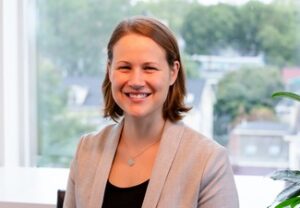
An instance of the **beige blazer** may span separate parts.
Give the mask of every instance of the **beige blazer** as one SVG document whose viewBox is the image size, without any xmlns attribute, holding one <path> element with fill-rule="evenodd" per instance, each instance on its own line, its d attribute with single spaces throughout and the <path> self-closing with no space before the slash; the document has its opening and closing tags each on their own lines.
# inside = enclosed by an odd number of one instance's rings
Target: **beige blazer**
<svg viewBox="0 0 300 208">
<path fill-rule="evenodd" d="M 163 131 L 162 138 L 153 170 L 144 200 L 142 208 L 220 208 L 238 208 L 238 197 L 231 167 L 225 149 L 210 139 L 208 139 L 186 126 L 181 122 L 174 123 L 167 121 Z M 117 147 L 123 125 L 123 121 L 118 124 L 110 125 L 99 132 L 83 136 L 78 146 L 76 154 L 71 166 L 67 189 L 64 204 L 64 208 L 101 208 L 106 184 Z"/>
</svg>

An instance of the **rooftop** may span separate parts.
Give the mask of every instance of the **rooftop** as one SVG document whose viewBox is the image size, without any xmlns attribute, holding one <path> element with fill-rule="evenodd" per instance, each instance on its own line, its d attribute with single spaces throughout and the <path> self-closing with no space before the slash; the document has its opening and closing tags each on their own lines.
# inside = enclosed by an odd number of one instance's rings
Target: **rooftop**
<svg viewBox="0 0 300 208">
<path fill-rule="evenodd" d="M 251 134 L 258 134 L 263 135 L 261 134 L 272 135 L 284 135 L 290 132 L 290 129 L 288 124 L 281 123 L 277 122 L 269 121 L 246 121 L 248 122 L 243 122 L 235 127 L 232 132 L 234 134 L 246 134 L 244 135 Z"/>
</svg>

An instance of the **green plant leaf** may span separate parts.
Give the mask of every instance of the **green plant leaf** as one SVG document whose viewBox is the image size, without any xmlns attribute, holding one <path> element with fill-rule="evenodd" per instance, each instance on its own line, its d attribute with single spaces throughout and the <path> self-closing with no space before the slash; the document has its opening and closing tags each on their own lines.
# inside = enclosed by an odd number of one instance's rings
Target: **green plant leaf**
<svg viewBox="0 0 300 208">
<path fill-rule="evenodd" d="M 283 97 L 292 99 L 300 102 L 300 95 L 299 95 L 295 93 L 290 92 L 286 92 L 280 91 L 281 92 L 276 92 L 272 94 L 273 99 L 274 98 L 279 97 Z"/>
<path fill-rule="evenodd" d="M 269 176 L 274 180 L 282 180 L 287 181 L 293 183 L 300 183 L 300 171 L 296 170 L 277 170 L 279 171 L 275 171 Z"/>
<path fill-rule="evenodd" d="M 300 201 L 300 197 L 298 196 L 291 198 L 277 205 L 275 208 L 288 208 L 286 207 L 294 208 L 299 207 Z"/>
<path fill-rule="evenodd" d="M 274 201 L 269 207 L 272 207 L 274 204 L 279 203 L 280 203 L 294 197 L 299 195 L 300 193 L 300 184 L 296 183 L 294 183 L 292 184 L 287 187 L 277 195 Z"/>
</svg>

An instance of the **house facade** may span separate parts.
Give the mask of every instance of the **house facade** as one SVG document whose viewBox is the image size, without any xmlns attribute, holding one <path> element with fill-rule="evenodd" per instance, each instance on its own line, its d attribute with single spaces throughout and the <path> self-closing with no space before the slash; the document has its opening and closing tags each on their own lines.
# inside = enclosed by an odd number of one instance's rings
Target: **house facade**
<svg viewBox="0 0 300 208">
<path fill-rule="evenodd" d="M 266 121 L 253 121 L 251 122 L 244 122 L 237 126 L 231 131 L 230 136 L 228 148 L 235 173 L 238 174 L 251 174 L 251 172 L 255 174 L 259 174 L 270 173 L 269 171 L 284 168 L 289 168 L 289 143 L 284 137 L 289 134 L 290 129 L 288 125 L 282 123 Z"/>
<path fill-rule="evenodd" d="M 185 116 L 183 120 L 187 125 L 206 136 L 212 139 L 213 133 L 213 107 L 215 100 L 215 96 L 212 85 L 207 81 L 203 79 L 192 79 L 187 81 L 187 89 L 186 104 L 193 107 L 191 111 Z"/>
</svg>

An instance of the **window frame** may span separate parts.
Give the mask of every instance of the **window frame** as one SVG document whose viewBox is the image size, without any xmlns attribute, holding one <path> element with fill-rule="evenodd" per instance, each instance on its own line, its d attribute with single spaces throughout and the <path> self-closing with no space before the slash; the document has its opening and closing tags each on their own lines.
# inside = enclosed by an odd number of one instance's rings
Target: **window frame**
<svg viewBox="0 0 300 208">
<path fill-rule="evenodd" d="M 0 59 L 1 72 L 0 79 L 0 111 L 1 117 L 0 124 L 0 165 L 13 167 L 22 166 L 34 166 L 35 162 L 37 134 L 36 133 L 36 91 L 35 87 L 36 80 L 34 64 L 34 57 L 29 59 L 29 54 L 34 54 L 34 25 L 29 14 L 34 14 L 34 0 L 0 0 L 1 9 L 0 18 L 1 24 L 0 29 L 1 37 L 0 44 L 1 48 Z"/>
<path fill-rule="evenodd" d="M 3 151 L 4 153 L 4 144 L 3 140 L 4 136 L 4 120 L 2 115 L 4 115 L 3 98 L 3 34 L 2 36 L 3 32 L 3 5 L 2 0 L 0 0 L 0 164 L 1 166 L 4 162 Z"/>
</svg>

